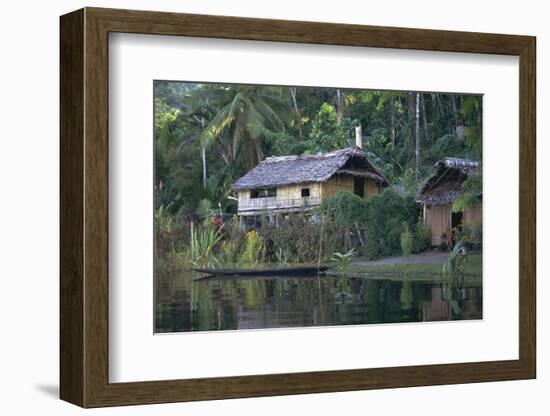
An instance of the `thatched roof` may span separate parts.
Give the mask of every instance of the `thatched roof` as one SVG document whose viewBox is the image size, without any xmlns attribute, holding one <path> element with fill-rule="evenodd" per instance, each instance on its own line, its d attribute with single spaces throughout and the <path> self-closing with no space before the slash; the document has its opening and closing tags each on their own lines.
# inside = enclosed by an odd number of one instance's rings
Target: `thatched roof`
<svg viewBox="0 0 550 416">
<path fill-rule="evenodd" d="M 418 202 L 424 203 L 429 206 L 446 205 L 454 202 L 457 197 L 463 193 L 462 184 L 467 178 L 475 173 L 479 165 L 479 162 L 466 159 L 452 158 L 449 157 L 439 161 L 434 165 L 432 174 L 423 184 L 416 198 Z"/>
<path fill-rule="evenodd" d="M 327 153 L 321 153 L 310 155 L 300 155 L 271 157 L 267 158 L 242 177 L 233 185 L 232 189 L 237 191 L 268 188 L 302 183 L 325 182 L 336 174 L 343 174 L 364 177 L 373 179 L 385 186 L 388 180 L 370 163 L 365 152 L 356 146 Z"/>
</svg>

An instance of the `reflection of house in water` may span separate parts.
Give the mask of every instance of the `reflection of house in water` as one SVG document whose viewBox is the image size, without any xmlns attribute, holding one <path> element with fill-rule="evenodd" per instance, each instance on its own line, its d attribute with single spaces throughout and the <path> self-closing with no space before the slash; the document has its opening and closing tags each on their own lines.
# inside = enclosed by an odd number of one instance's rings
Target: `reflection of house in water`
<svg viewBox="0 0 550 416">
<path fill-rule="evenodd" d="M 482 305 L 482 287 L 467 287 L 462 289 L 457 292 L 456 299 L 460 312 L 459 313 L 460 317 L 457 316 L 457 312 L 453 313 L 452 306 L 450 300 L 444 298 L 444 294 L 443 287 L 432 287 L 431 292 L 431 301 L 423 304 L 422 309 L 422 321 L 436 321 L 456 319 L 482 319 L 482 313 L 481 309 Z"/>
<path fill-rule="evenodd" d="M 318 206 L 322 200 L 342 190 L 347 190 L 365 198 L 380 192 L 380 187 L 389 185 L 383 175 L 373 166 L 360 146 L 360 140 L 357 146 L 343 149 L 332 152 L 309 155 L 285 156 L 267 158 L 242 177 L 231 188 L 238 192 L 238 213 L 242 226 L 257 215 L 268 214 L 270 219 L 276 221 L 278 215 Z"/>
<path fill-rule="evenodd" d="M 443 291 L 441 287 L 434 287 L 431 289 L 432 297 L 432 301 L 424 304 L 422 308 L 422 321 L 434 321 L 449 320 L 451 317 L 451 303 L 443 298 Z"/>
<path fill-rule="evenodd" d="M 273 277 L 205 278 L 193 281 L 193 275 L 189 274 L 176 281 L 160 278 L 156 284 L 155 332 L 173 332 L 317 326 L 432 321 L 455 319 L 482 319 L 482 289 L 480 285 L 465 287 L 459 290 L 448 291 L 446 283 L 423 280 L 372 278 L 367 276 L 353 277 L 311 276 L 285 277 Z M 459 308 L 453 307 L 446 297 L 448 292 L 458 303 Z"/>
<path fill-rule="evenodd" d="M 462 315 L 462 319 L 482 319 L 482 287 L 468 287 L 463 290 L 463 294 L 461 299 L 459 303 L 461 309 Z"/>
<path fill-rule="evenodd" d="M 464 192 L 462 186 L 463 182 L 477 171 L 479 163 L 471 160 L 454 158 L 445 158 L 434 165 L 433 173 L 423 184 L 417 196 L 417 201 L 424 205 L 424 223 L 430 228 L 432 235 L 432 245 L 438 245 L 445 242 L 449 243 L 451 239 L 452 229 L 462 224 L 473 224 L 481 220 L 482 206 L 478 205 L 463 212 L 452 212 L 452 206 L 457 197 Z"/>
</svg>

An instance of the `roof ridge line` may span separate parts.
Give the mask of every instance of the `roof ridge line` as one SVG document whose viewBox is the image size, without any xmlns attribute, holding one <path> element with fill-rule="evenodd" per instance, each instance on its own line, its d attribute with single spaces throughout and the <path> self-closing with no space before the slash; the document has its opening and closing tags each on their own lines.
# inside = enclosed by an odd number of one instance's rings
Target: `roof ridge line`
<svg viewBox="0 0 550 416">
<path fill-rule="evenodd" d="M 343 154 L 347 152 L 352 152 L 358 149 L 364 151 L 356 146 L 352 146 L 327 152 L 319 152 L 311 154 L 306 154 L 304 153 L 297 155 L 270 156 L 264 159 L 261 163 L 268 161 L 275 161 L 294 160 L 298 159 L 321 158 L 337 156 Z"/>
</svg>

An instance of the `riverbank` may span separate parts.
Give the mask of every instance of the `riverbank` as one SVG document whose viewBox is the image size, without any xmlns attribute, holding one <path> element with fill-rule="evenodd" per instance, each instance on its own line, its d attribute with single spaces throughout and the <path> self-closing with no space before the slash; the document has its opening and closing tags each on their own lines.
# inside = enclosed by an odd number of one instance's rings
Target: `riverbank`
<svg viewBox="0 0 550 416">
<path fill-rule="evenodd" d="M 413 276 L 416 278 L 420 275 L 432 278 L 441 274 L 442 267 L 448 257 L 449 253 L 443 252 L 427 252 L 408 256 L 392 257 L 370 261 L 359 258 L 353 260 L 348 270 L 348 274 L 353 274 L 370 273 L 378 275 L 400 275 L 401 278 L 408 275 Z M 465 274 L 470 278 L 481 278 L 482 274 L 482 253 L 468 254 L 465 265 Z"/>
</svg>

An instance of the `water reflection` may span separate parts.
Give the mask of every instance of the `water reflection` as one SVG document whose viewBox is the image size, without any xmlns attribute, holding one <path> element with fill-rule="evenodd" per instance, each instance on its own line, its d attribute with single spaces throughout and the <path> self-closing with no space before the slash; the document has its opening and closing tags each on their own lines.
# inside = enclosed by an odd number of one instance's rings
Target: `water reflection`
<svg viewBox="0 0 550 416">
<path fill-rule="evenodd" d="M 157 286 L 156 323 L 156 332 L 175 332 L 317 326 L 475 319 L 482 319 L 482 291 L 480 284 L 459 288 L 450 288 L 444 283 L 421 280 L 378 279 L 351 277 L 339 277 L 248 278 L 244 279 L 225 278 L 194 281 L 190 274 L 171 279 L 161 280 Z"/>
</svg>

